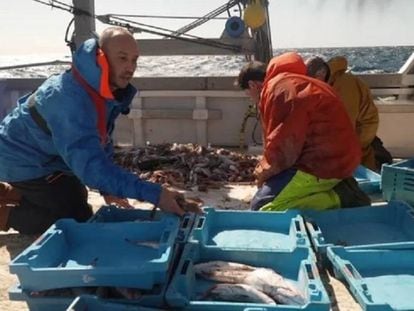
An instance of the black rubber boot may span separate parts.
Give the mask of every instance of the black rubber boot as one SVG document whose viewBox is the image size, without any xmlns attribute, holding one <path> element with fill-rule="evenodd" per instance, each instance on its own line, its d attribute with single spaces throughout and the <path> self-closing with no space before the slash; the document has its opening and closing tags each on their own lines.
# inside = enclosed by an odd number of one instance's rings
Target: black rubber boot
<svg viewBox="0 0 414 311">
<path fill-rule="evenodd" d="M 355 207 L 366 206 L 371 204 L 371 200 L 368 195 L 361 190 L 358 185 L 357 181 L 352 177 L 345 179 L 336 185 L 333 189 L 339 197 L 341 202 L 341 208 L 350 208 Z"/>
</svg>

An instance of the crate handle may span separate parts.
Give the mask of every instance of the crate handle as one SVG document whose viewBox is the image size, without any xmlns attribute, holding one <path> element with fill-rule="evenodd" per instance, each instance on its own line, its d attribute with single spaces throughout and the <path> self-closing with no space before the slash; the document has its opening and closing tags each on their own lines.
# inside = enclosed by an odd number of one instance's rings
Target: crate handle
<svg viewBox="0 0 414 311">
<path fill-rule="evenodd" d="M 308 220 L 307 223 L 309 223 L 311 226 L 310 230 L 312 230 L 316 232 L 320 232 L 321 231 L 320 228 L 316 222 L 312 220 Z"/>
<path fill-rule="evenodd" d="M 295 226 L 296 232 L 301 233 L 303 233 L 302 227 L 299 220 L 295 220 Z"/>
<path fill-rule="evenodd" d="M 310 279 L 308 280 L 315 280 L 315 276 L 311 265 L 309 264 L 305 264 L 305 266 L 308 278 Z"/>
<path fill-rule="evenodd" d="M 203 228 L 201 227 L 203 226 L 205 219 L 205 217 L 200 217 L 197 224 L 197 229 Z"/>
<path fill-rule="evenodd" d="M 183 265 L 181 270 L 181 274 L 184 275 L 186 274 L 190 263 L 190 260 L 185 260 L 184 264 Z"/>
<path fill-rule="evenodd" d="M 53 233 L 49 232 L 48 232 L 44 234 L 39 237 L 34 243 L 34 244 L 36 247 L 40 247 L 48 241 L 53 235 Z"/>
<path fill-rule="evenodd" d="M 346 263 L 343 265 L 343 269 L 346 275 L 347 274 L 350 278 L 354 278 L 356 280 L 360 280 L 361 278 L 359 274 L 355 269 L 351 263 Z"/>
<path fill-rule="evenodd" d="M 188 226 L 190 222 L 190 218 L 187 216 L 185 216 L 181 223 L 181 229 L 187 229 Z"/>
<path fill-rule="evenodd" d="M 25 253 L 26 258 L 30 261 L 36 259 L 38 255 L 38 251 L 37 249 L 35 250 L 30 250 L 26 255 Z"/>
<path fill-rule="evenodd" d="M 171 231 L 164 231 L 161 238 L 161 244 L 167 243 L 170 236 L 171 235 Z"/>
</svg>

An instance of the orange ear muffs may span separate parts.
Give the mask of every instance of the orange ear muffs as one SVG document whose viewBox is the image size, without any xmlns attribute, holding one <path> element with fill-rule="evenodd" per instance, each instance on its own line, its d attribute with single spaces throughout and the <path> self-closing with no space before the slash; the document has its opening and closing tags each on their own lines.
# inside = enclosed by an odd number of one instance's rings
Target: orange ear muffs
<svg viewBox="0 0 414 311">
<path fill-rule="evenodd" d="M 109 64 L 105 55 L 103 51 L 99 48 L 97 48 L 97 53 L 96 60 L 97 58 L 97 63 L 101 69 L 101 76 L 99 88 L 99 92 L 101 96 L 108 99 L 112 99 L 114 98 L 111 89 L 110 91 L 109 80 Z"/>
</svg>

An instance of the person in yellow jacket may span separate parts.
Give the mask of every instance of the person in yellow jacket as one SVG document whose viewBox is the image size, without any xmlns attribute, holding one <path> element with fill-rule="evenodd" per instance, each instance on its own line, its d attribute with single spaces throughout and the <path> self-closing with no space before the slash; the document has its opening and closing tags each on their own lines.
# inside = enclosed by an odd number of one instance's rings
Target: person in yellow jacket
<svg viewBox="0 0 414 311">
<path fill-rule="evenodd" d="M 376 137 L 379 121 L 379 116 L 377 108 L 373 100 L 369 87 L 359 78 L 347 71 L 348 65 L 347 59 L 342 56 L 337 56 L 330 59 L 327 63 L 321 57 L 314 57 L 307 60 L 308 75 L 315 78 L 329 83 L 336 91 L 343 102 L 356 131 L 361 145 L 362 153 L 361 164 L 375 171 L 380 171 L 382 162 L 389 162 L 392 160 L 391 155 L 385 160 L 376 159 L 376 151 L 374 147 L 379 144 L 381 145 L 379 149 L 384 150 L 381 140 Z"/>
<path fill-rule="evenodd" d="M 344 104 L 354 126 L 360 141 L 362 150 L 362 157 L 361 164 L 373 170 L 378 170 L 376 163 L 374 150 L 372 144 L 377 132 L 379 121 L 379 117 L 378 110 L 373 100 L 369 87 L 359 78 L 347 71 L 348 63 L 346 58 L 341 56 L 337 56 L 328 61 L 330 72 L 329 84 L 337 91 Z"/>
</svg>

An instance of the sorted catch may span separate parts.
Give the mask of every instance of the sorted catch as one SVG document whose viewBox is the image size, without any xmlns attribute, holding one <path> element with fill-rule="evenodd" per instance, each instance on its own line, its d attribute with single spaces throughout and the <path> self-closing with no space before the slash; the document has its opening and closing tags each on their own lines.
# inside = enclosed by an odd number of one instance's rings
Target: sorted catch
<svg viewBox="0 0 414 311">
<path fill-rule="evenodd" d="M 302 293 L 292 284 L 277 273 L 271 269 L 265 268 L 258 268 L 243 264 L 233 262 L 215 261 L 203 263 L 194 265 L 194 270 L 197 275 L 209 280 L 227 283 L 240 284 L 245 284 L 253 287 L 269 296 L 277 302 L 282 304 L 297 305 L 304 305 L 306 300 Z"/>
<path fill-rule="evenodd" d="M 211 300 L 218 301 L 241 302 L 254 303 L 261 303 L 271 305 L 276 305 L 274 300 L 264 293 L 249 285 L 243 284 L 217 284 L 209 289 L 206 294 L 204 298 Z"/>
<path fill-rule="evenodd" d="M 283 304 L 294 305 L 304 305 L 306 302 L 305 298 L 299 290 L 292 284 L 286 280 L 280 275 L 271 269 L 263 268 L 257 268 L 248 275 L 244 281 L 244 283 L 248 284 L 265 293 L 271 297 L 278 302 Z"/>
<path fill-rule="evenodd" d="M 209 262 L 196 264 L 194 267 L 195 274 L 206 279 L 220 282 L 229 283 L 242 283 L 249 273 L 255 270 L 255 268 L 244 264 L 236 263 L 232 262 L 216 261 L 211 261 Z"/>
</svg>

